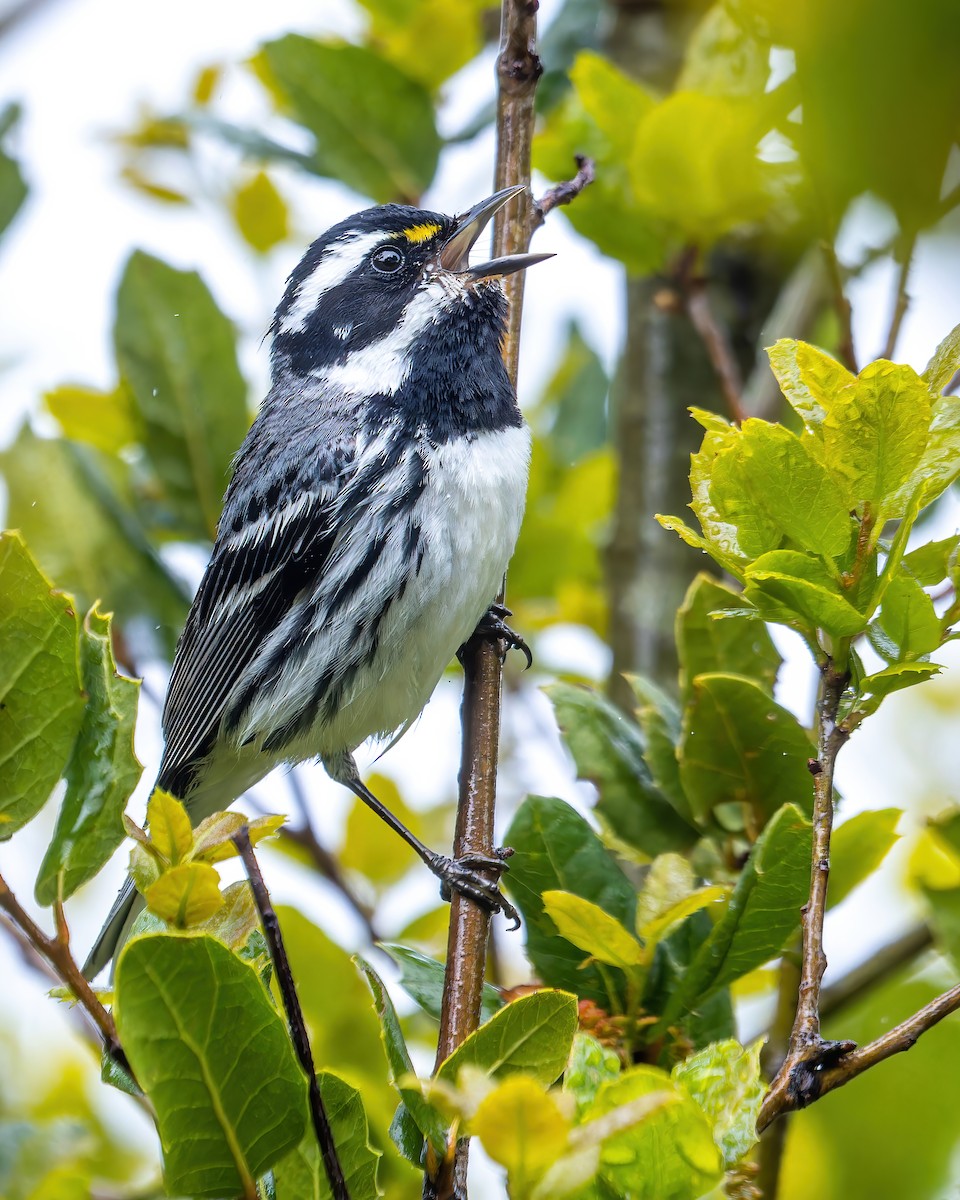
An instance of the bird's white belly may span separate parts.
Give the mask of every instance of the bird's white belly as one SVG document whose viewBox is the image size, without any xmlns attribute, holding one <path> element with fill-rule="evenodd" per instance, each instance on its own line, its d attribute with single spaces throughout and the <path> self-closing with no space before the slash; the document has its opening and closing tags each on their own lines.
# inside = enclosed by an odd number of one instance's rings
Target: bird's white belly
<svg viewBox="0 0 960 1200">
<path fill-rule="evenodd" d="M 377 652 L 369 666 L 362 668 L 344 697 L 336 717 L 321 730 L 321 754 L 354 748 L 370 736 L 390 733 L 410 723 L 424 707 L 446 667 L 497 594 L 518 535 L 524 507 L 530 454 L 530 431 L 525 427 L 478 434 L 472 441 L 458 440 L 431 449 L 427 455 L 428 479 L 416 513 L 422 529 L 423 560 L 401 601 L 396 602 L 383 619 Z"/>
</svg>

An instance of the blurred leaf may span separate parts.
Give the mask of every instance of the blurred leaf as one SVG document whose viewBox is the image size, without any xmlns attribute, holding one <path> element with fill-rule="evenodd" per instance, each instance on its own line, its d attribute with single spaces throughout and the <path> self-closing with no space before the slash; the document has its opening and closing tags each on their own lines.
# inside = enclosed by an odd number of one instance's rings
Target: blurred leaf
<svg viewBox="0 0 960 1200">
<path fill-rule="evenodd" d="M 579 1030 L 574 1038 L 569 1061 L 564 1073 L 563 1085 L 564 1091 L 574 1096 L 579 1113 L 592 1102 L 603 1083 L 618 1076 L 621 1070 L 621 1063 L 616 1051 L 604 1046 L 595 1038 Z"/>
<path fill-rule="evenodd" d="M 359 0 L 371 19 L 368 35 L 371 44 L 391 62 L 415 78 L 426 87 L 433 90 L 473 59 L 483 45 L 483 15 L 492 5 L 492 0 L 467 0 L 453 7 L 444 0 Z"/>
<path fill-rule="evenodd" d="M 8 491 L 7 519 L 11 526 L 19 528 L 48 573 L 77 594 L 87 608 L 100 598 L 124 625 L 137 617 L 154 630 L 165 651 L 171 656 L 186 615 L 189 600 L 185 590 L 163 565 L 134 515 L 126 466 L 63 439 L 37 438 L 25 424 L 10 448 L 0 453 L 0 466 Z"/>
<path fill-rule="evenodd" d="M 267 174 L 261 170 L 240 185 L 230 199 L 234 219 L 243 238 L 258 253 L 266 253 L 289 236 L 289 221 L 286 203 Z"/>
<path fill-rule="evenodd" d="M 251 845 L 255 846 L 266 838 L 275 836 L 287 820 L 283 814 L 266 814 L 252 820 L 240 812 L 216 812 L 202 820 L 193 830 L 190 860 L 211 863 L 223 861 L 238 855 L 239 851 L 232 840 L 242 829 L 246 829 Z"/>
<path fill-rule="evenodd" d="M 761 1104 L 767 1088 L 761 1072 L 760 1061 L 763 1039 L 759 1039 L 746 1049 L 734 1040 L 718 1042 L 702 1050 L 676 1066 L 671 1073 L 673 1080 L 680 1082 L 700 1106 L 712 1127 L 714 1139 L 723 1156 L 727 1169 L 735 1167 L 757 1141 L 756 1124 Z"/>
<path fill-rule="evenodd" d="M 956 325 L 939 344 L 933 356 L 922 373 L 922 378 L 935 397 L 941 394 L 960 368 L 960 325 Z"/>
<path fill-rule="evenodd" d="M 811 825 L 794 805 L 786 805 L 768 822 L 742 871 L 725 914 L 706 938 L 662 1015 L 664 1027 L 715 991 L 777 956 L 799 926 L 801 907 L 807 898 L 810 866 Z"/>
<path fill-rule="evenodd" d="M 716 673 L 746 675 L 772 693 L 782 659 L 763 624 L 740 617 L 717 619 L 710 614 L 744 607 L 742 594 L 701 572 L 693 580 L 677 613 L 676 636 L 681 669 L 681 691 L 688 692 L 696 675 Z"/>
<path fill-rule="evenodd" d="M 582 950 L 593 959 L 627 971 L 642 965 L 644 952 L 635 937 L 600 907 L 587 900 L 567 892 L 552 890 L 543 893 L 542 899 L 546 913 L 554 923 L 561 936 Z"/>
<path fill-rule="evenodd" d="M 712 1136 L 710 1125 L 702 1110 L 685 1089 L 674 1083 L 666 1073 L 653 1066 L 634 1066 L 601 1086 L 594 1102 L 583 1115 L 584 1127 L 645 1097 L 665 1092 L 670 1102 L 655 1109 L 641 1122 L 603 1142 L 600 1154 L 600 1176 L 618 1196 L 630 1196 L 631 1200 L 697 1200 L 722 1179 L 723 1163 Z"/>
<path fill-rule="evenodd" d="M 656 270 L 664 259 L 664 246 L 659 227 L 642 209 L 637 200 L 627 167 L 638 129 L 657 104 L 653 95 L 598 54 L 585 49 L 578 55 L 569 73 L 573 89 L 548 116 L 543 128 L 534 141 L 534 166 L 551 179 L 569 178 L 577 154 L 589 155 L 596 163 L 596 180 L 565 212 L 576 231 L 593 240 L 602 252 L 622 261 L 631 273 L 641 275 Z"/>
<path fill-rule="evenodd" d="M 789 610 L 788 616 L 815 629 L 820 628 L 837 637 L 849 637 L 861 633 L 868 623 L 868 617 L 856 609 L 845 597 L 840 586 L 819 557 L 793 550 L 775 550 L 762 555 L 746 568 L 746 584 L 744 598 L 755 606 L 766 619 L 777 622 L 783 615 L 781 608 Z"/>
<path fill-rule="evenodd" d="M 222 891 L 222 905 L 213 916 L 203 924 L 202 931 L 218 939 L 234 952 L 240 954 L 250 943 L 252 937 L 260 933 L 260 920 L 249 881 L 243 880 L 231 884 Z"/>
<path fill-rule="evenodd" d="M 504 1080 L 481 1101 L 470 1123 L 471 1132 L 479 1138 L 485 1151 L 493 1160 L 506 1168 L 510 1195 L 526 1196 L 532 1187 L 546 1172 L 552 1162 L 565 1151 L 571 1121 L 556 1096 L 528 1075 L 516 1074 Z"/>
<path fill-rule="evenodd" d="M 878 620 L 880 626 L 896 647 L 898 660 L 911 660 L 930 653 L 941 644 L 941 627 L 930 597 L 913 577 L 902 570 L 891 579 L 884 596 Z"/>
<path fill-rule="evenodd" d="M 644 745 L 640 728 L 597 692 L 564 684 L 554 684 L 544 689 L 552 703 L 564 739 L 575 760 L 578 776 L 596 784 L 598 791 L 597 811 L 619 839 L 648 855 L 689 847 L 698 838 L 695 829 L 683 819 L 656 788 L 644 758 Z"/>
<path fill-rule="evenodd" d="M 344 868 L 357 872 L 379 888 L 389 886 L 404 876 L 414 864 L 419 862 L 415 852 L 403 842 L 398 843 L 397 835 L 364 803 L 355 799 L 347 816 L 343 843 L 337 855 L 338 860 Z M 366 782 L 373 793 L 409 830 L 422 839 L 425 835 L 423 814 L 411 809 L 405 802 L 396 783 L 390 778 L 381 774 L 371 774 Z"/>
<path fill-rule="evenodd" d="M 18 212 L 27 194 L 27 186 L 17 161 L 0 147 L 0 236 L 4 232 Z M 20 106 L 10 103 L 0 113 L 0 142 L 9 130 L 20 118 Z"/>
<path fill-rule="evenodd" d="M 549 443 L 555 462 L 570 466 L 603 446 L 609 436 L 606 403 L 609 382 L 599 356 L 585 340 L 577 323 L 571 321 L 566 339 L 564 354 L 547 386 L 540 406 L 554 416 L 549 435 Z"/>
<path fill-rule="evenodd" d="M 72 597 L 53 589 L 34 562 L 18 533 L 0 533 L 0 664 L 0 842 L 8 839 L 40 811 L 69 760 L 85 710 L 78 654 L 78 621 Z"/>
<path fill-rule="evenodd" d="M 417 1086 L 408 1082 L 416 1073 L 405 1042 L 394 1006 L 379 976 L 366 961 L 357 955 L 354 960 L 371 990 L 380 1024 L 382 1039 L 393 1084 L 408 1112 L 425 1138 L 429 1141 L 438 1155 L 444 1155 L 447 1139 L 447 1127 L 440 1115 L 426 1100 Z"/>
<path fill-rule="evenodd" d="M 634 888 L 587 822 L 570 806 L 559 799 L 529 796 L 519 808 L 504 839 L 515 851 L 504 884 L 523 913 L 527 935 L 526 950 L 535 971 L 549 985 L 567 988 L 610 1009 L 618 1008 L 619 998 L 608 993 L 605 982 L 594 967 L 579 970 L 584 954 L 556 933 L 554 925 L 544 910 L 541 893 L 551 889 L 569 891 L 597 904 L 627 928 L 634 927 L 636 896 Z"/>
<path fill-rule="evenodd" d="M 154 1106 L 164 1152 L 164 1177 L 169 1192 L 199 1197 L 220 1197 L 252 1189 L 254 1180 L 296 1146 L 306 1132 L 306 1083 L 283 1023 L 255 971 L 214 939 L 200 934 L 189 938 L 157 934 L 128 941 L 117 962 L 115 1015 L 119 1034 L 135 1075 Z"/>
<path fill-rule="evenodd" d="M 184 192 L 168 186 L 151 177 L 138 167 L 132 164 L 128 164 L 120 170 L 120 177 L 134 189 L 150 199 L 173 205 L 187 205 L 191 203 L 189 196 Z"/>
<path fill-rule="evenodd" d="M 207 921 L 224 905 L 219 886 L 219 877 L 214 867 L 201 863 L 183 863 L 163 871 L 159 878 L 145 891 L 144 898 L 151 911 L 177 929 L 187 929 Z"/>
<path fill-rule="evenodd" d="M 712 674 L 696 676 L 684 718 L 680 755 L 680 776 L 694 812 L 702 822 L 709 819 L 719 805 L 735 804 L 744 807 L 747 827 L 761 828 L 772 814 L 787 803 L 809 812 L 812 805 L 812 787 L 806 761 L 815 754 L 812 740 L 793 715 L 779 705 L 751 679 L 733 675 Z"/>
<path fill-rule="evenodd" d="M 443 964 L 412 948 L 392 943 L 382 943 L 381 946 L 399 966 L 401 971 L 399 983 L 427 1014 L 437 1020 L 440 1018 L 445 968 Z M 482 993 L 481 1021 L 486 1021 L 504 1004 L 497 989 L 488 983 L 484 983 Z"/>
<path fill-rule="evenodd" d="M 138 432 L 128 393 L 121 384 L 111 393 L 77 385 L 62 385 L 44 395 L 44 403 L 69 439 L 91 445 L 107 454 L 114 454 L 138 441 Z"/>
<path fill-rule="evenodd" d="M 370 1145 L 367 1120 L 360 1093 L 331 1071 L 318 1071 L 317 1079 L 324 1108 L 328 1117 L 350 1200 L 375 1200 L 383 1194 L 377 1185 L 377 1167 L 382 1154 Z M 327 1200 L 332 1194 L 320 1153 L 315 1132 L 310 1128 L 298 1146 L 274 1166 L 275 1200 Z"/>
<path fill-rule="evenodd" d="M 246 387 L 237 364 L 234 328 L 219 310 L 198 274 L 179 271 L 138 250 L 128 259 L 118 291 L 114 343 L 121 376 L 129 388 L 144 434 L 144 446 L 170 507 L 171 533 L 190 538 L 214 538 L 231 461 L 247 430 Z"/>
<path fill-rule="evenodd" d="M 834 479 L 841 483 L 848 507 L 869 508 L 876 521 L 874 538 L 879 535 L 884 520 L 903 516 L 909 499 L 902 490 L 916 468 L 926 446 L 931 414 L 930 392 L 912 368 L 880 360 L 864 367 L 854 384 L 838 394 L 822 426 L 825 461 Z"/>
<path fill-rule="evenodd" d="M 221 84 L 223 76 L 223 68 L 220 64 L 214 63 L 200 68 L 195 77 L 193 86 L 192 95 L 193 102 L 200 107 L 205 107 L 211 102 L 217 89 Z"/>
<path fill-rule="evenodd" d="M 763 95 L 770 72 L 769 59 L 770 46 L 748 33 L 734 18 L 729 7 L 722 3 L 716 3 L 707 9 L 686 43 L 683 66 L 676 83 L 676 91 L 695 91 L 705 95 L 759 100 Z"/>
<path fill-rule="evenodd" d="M 851 541 L 852 524 L 844 498 L 836 482 L 800 439 L 783 427 L 752 418 L 745 421 L 739 438 L 718 455 L 713 465 L 710 496 L 723 516 L 737 527 L 738 540 L 746 553 L 753 557 L 778 548 L 784 536 L 810 552 L 834 558 L 846 553 Z"/>
<path fill-rule="evenodd" d="M 395 201 L 415 204 L 434 176 L 440 147 L 430 95 L 422 85 L 373 50 L 344 43 L 320 42 L 294 34 L 264 44 L 254 60 L 255 71 L 286 101 L 295 118 L 315 135 L 314 169 L 318 174 L 334 177 L 378 203 Z"/>
<path fill-rule="evenodd" d="M 501 1008 L 491 1019 L 469 1035 L 438 1068 L 437 1077 L 455 1084 L 459 1073 L 464 1067 L 477 1067 L 499 1081 L 520 1072 L 547 1086 L 560 1076 L 568 1059 L 577 1023 L 577 998 L 569 993 L 545 989 L 522 997 Z"/>
<path fill-rule="evenodd" d="M 771 166 L 760 161 L 756 147 L 766 130 L 759 96 L 749 100 L 729 95 L 706 94 L 699 91 L 676 91 L 657 105 L 640 126 L 629 161 L 630 176 L 638 198 L 654 218 L 675 229 L 678 239 L 699 246 L 709 246 L 738 226 L 761 219 L 769 207 L 773 196 L 765 178 L 771 174 Z"/>
<path fill-rule="evenodd" d="M 110 617 L 94 609 L 86 616 L 80 638 L 80 666 L 82 685 L 87 698 L 80 730 L 66 769 L 67 788 L 55 830 L 38 873 L 35 892 L 38 903 L 49 906 L 58 898 L 66 899 L 98 872 L 125 838 L 120 816 L 143 770 L 133 747 L 140 682 L 117 675 L 110 637 Z"/>
<path fill-rule="evenodd" d="M 862 812 L 853 816 L 834 829 L 831 841 L 831 860 L 829 882 L 829 904 L 833 906 L 838 904 L 878 868 L 900 836 L 894 831 L 903 813 L 897 807 Z"/>
<path fill-rule="evenodd" d="M 809 343 L 783 338 L 767 349 L 770 364 L 785 397 L 808 428 L 819 430 L 835 403 L 841 389 L 853 385 L 857 378 L 833 357 Z"/>
</svg>

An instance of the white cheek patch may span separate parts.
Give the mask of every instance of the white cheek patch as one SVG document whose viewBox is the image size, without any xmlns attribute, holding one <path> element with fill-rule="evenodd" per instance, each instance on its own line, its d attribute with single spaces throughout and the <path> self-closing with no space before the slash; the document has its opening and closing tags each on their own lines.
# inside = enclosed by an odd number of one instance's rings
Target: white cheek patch
<svg viewBox="0 0 960 1200">
<path fill-rule="evenodd" d="M 295 333 L 303 330 L 309 317 L 323 294 L 339 284 L 358 268 L 370 251 L 385 240 L 382 230 L 370 233 L 347 235 L 328 248 L 311 274 L 299 284 L 294 299 L 279 325 L 279 333 Z"/>
<path fill-rule="evenodd" d="M 397 326 L 384 337 L 349 354 L 343 362 L 316 372 L 317 377 L 353 395 L 394 394 L 402 386 L 413 364 L 409 350 L 422 333 L 435 323 L 452 303 L 452 298 L 439 280 L 427 283 L 407 305 Z"/>
</svg>

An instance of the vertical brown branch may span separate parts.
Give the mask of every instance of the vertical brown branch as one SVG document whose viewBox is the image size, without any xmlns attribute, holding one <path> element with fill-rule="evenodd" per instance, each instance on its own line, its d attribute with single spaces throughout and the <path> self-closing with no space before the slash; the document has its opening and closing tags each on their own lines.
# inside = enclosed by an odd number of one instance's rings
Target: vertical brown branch
<svg viewBox="0 0 960 1200">
<path fill-rule="evenodd" d="M 501 682 L 501 659 L 498 645 L 476 638 L 464 656 L 465 681 L 462 710 L 463 732 L 459 804 L 453 855 L 493 854 L 496 776 L 499 741 Z M 501 23 L 501 49 L 498 66 L 496 189 L 529 182 L 535 90 L 542 69 L 536 53 L 536 0 L 503 0 Z M 452 901 L 437 1061 L 441 1062 L 478 1026 L 489 919 L 476 905 L 455 892 Z M 533 226 L 533 213 L 529 196 L 525 192 L 508 203 L 494 218 L 493 253 L 495 257 L 526 251 Z M 424 1197 L 465 1200 L 468 1142 L 461 1139 L 454 1158 L 441 1163 L 437 1174 L 425 1180 Z M 503 352 L 511 382 L 516 388 L 524 272 L 519 272 L 504 279 L 510 308 Z"/>
</svg>

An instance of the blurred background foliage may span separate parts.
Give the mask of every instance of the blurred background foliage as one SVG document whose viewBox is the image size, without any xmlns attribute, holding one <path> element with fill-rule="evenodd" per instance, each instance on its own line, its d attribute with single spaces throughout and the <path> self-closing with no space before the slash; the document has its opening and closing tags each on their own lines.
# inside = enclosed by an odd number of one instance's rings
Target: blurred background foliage
<svg viewBox="0 0 960 1200">
<path fill-rule="evenodd" d="M 706 563 L 652 517 L 686 511 L 689 461 L 702 436 L 687 407 L 793 422 L 761 350 L 781 336 L 814 340 L 854 370 L 879 352 L 894 359 L 919 253 L 956 277 L 960 173 L 960 29 L 954 0 L 813 0 L 791 7 L 763 0 L 561 1 L 544 25 L 534 164 L 542 183 L 570 177 L 576 153 L 594 157 L 598 179 L 560 218 L 622 268 L 623 343 L 616 363 L 606 362 L 574 322 L 527 413 L 536 437 L 526 518 L 508 588 L 516 624 L 548 660 L 558 631 L 589 648 L 589 669 L 552 687 L 549 698 L 578 777 L 594 784 L 602 887 L 612 846 L 621 854 L 626 909 L 636 904 L 636 867 L 662 851 L 691 851 L 702 816 L 657 808 L 650 769 L 684 702 L 684 656 L 703 665 L 708 610 L 733 606 L 720 583 L 693 577 Z M 128 260 L 116 291 L 112 336 L 115 376 L 106 389 L 66 380 L 36 402 L 0 459 L 7 500 L 5 526 L 19 529 L 45 572 L 87 609 L 96 600 L 115 613 L 114 652 L 125 671 L 163 679 L 215 521 L 230 463 L 258 399 L 238 365 L 258 330 L 238 329 L 214 301 L 207 281 L 138 250 Z M 291 177 L 339 180 L 363 204 L 420 201 L 452 149 L 481 142 L 493 119 L 493 77 L 472 70 L 496 42 L 496 8 L 486 0 L 361 0 L 350 41 L 301 28 L 253 47 L 247 61 L 209 63 L 175 110 L 118 114 L 114 140 L 116 183 L 161 206 L 194 206 L 233 231 L 252 268 L 277 253 L 292 267 L 308 237 L 286 192 Z M 938 1198 L 960 1182 L 950 1090 L 960 1071 L 957 1025 L 945 1021 L 913 1051 L 790 1121 L 780 1196 Z M 951 978 L 960 943 L 960 859 L 955 728 L 960 697 L 950 677 L 903 700 L 879 728 L 900 768 L 874 806 L 913 809 L 899 827 L 911 849 L 895 856 L 897 899 L 921 925 L 911 960 L 837 1009 L 837 1035 L 865 1040 L 921 1005 Z M 43 1086 L 22 1090 L 24 1046 L 4 1037 L 0 1093 L 0 1192 L 10 1200 L 105 1193 L 148 1196 L 158 1184 L 152 1155 L 135 1156 L 92 1099 L 91 1063 L 72 1054 L 45 1065 Z M 348 955 L 301 912 L 283 917 L 292 956 L 317 977 L 323 1008 L 308 1014 L 317 1059 L 361 1087 L 384 1159 L 380 1178 L 391 1196 L 416 1192 L 384 1133 L 393 1111 L 376 1021 Z M 278 850 L 331 881 L 370 934 L 442 955 L 445 907 L 396 918 L 396 884 L 413 864 L 365 810 L 350 810 L 339 846 L 320 842 L 295 775 L 279 803 L 295 814 Z M 28 186 L 18 162 L 18 97 L 0 95 L 0 230 L 11 243 Z M 511 662 L 505 780 L 523 777 L 510 759 L 546 723 L 539 697 Z M 778 977 L 763 967 L 786 928 L 732 990 L 742 1034 L 766 1028 Z M 429 809 L 384 774 L 375 790 L 429 842 L 449 837 L 451 802 Z M 257 84 L 274 112 L 266 130 L 220 110 L 223 80 L 239 72 Z M 770 695 L 755 719 L 800 727 L 770 708 L 780 649 L 755 625 L 744 673 L 762 678 Z M 729 990 L 718 992 L 683 1033 L 697 1046 L 734 1031 Z M 888 817 L 861 825 L 851 876 L 856 883 L 894 841 Z M 648 982 L 650 1011 L 660 1012 L 692 950 L 677 943 Z M 530 964 L 545 973 L 553 927 L 534 896 L 525 908 Z M 541 800 L 527 800 L 508 833 L 519 862 L 535 852 Z M 582 956 L 567 944 L 569 986 L 606 1006 L 608 982 L 575 969 Z M 513 948 L 494 945 L 496 981 L 516 984 L 531 973 Z M 949 492 L 924 520 L 933 537 L 954 531 L 955 499 Z M 409 1041 L 425 1057 L 433 1026 L 419 1009 L 404 1020 Z M 870 956 L 884 932 L 853 929 L 846 962 Z M 778 799 L 809 803 L 802 773 L 776 782 Z M 590 830 L 554 818 L 554 836 L 579 847 Z M 744 861 L 698 865 L 735 883 Z M 925 341 L 928 356 L 959 314 L 951 310 Z M 714 663 L 730 668 L 731 648 L 713 646 Z M 870 315 L 851 314 L 849 296 L 860 296 Z"/>
</svg>

